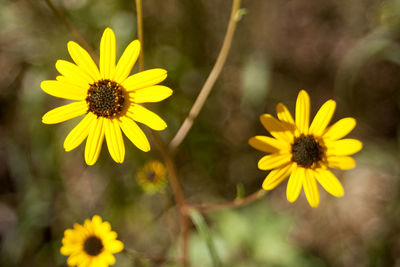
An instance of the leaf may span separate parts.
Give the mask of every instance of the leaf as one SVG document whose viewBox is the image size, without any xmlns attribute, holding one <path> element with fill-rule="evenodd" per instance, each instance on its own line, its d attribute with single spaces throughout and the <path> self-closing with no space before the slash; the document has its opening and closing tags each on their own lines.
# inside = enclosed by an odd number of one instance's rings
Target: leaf
<svg viewBox="0 0 400 267">
<path fill-rule="evenodd" d="M 217 253 L 210 231 L 203 217 L 199 211 L 195 209 L 190 209 L 188 213 L 191 219 L 200 235 L 204 240 L 209 251 L 213 265 L 215 267 L 221 267 L 222 265 Z"/>
</svg>

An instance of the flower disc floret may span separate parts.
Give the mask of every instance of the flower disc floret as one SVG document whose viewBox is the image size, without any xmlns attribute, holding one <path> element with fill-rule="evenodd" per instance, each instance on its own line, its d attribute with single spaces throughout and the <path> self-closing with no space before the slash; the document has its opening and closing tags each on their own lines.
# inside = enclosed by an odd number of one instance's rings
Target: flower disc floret
<svg viewBox="0 0 400 267">
<path fill-rule="evenodd" d="M 96 236 L 91 236 L 87 238 L 84 243 L 84 250 L 87 254 L 92 256 L 96 256 L 101 253 L 104 247 L 102 242 L 101 239 Z"/>
<path fill-rule="evenodd" d="M 88 104 L 88 112 L 91 112 L 98 116 L 106 117 L 107 118 L 114 117 L 120 114 L 123 109 L 124 99 L 124 90 L 122 86 L 115 82 L 107 79 L 101 80 L 91 84 L 87 94 L 86 101 Z"/>
<path fill-rule="evenodd" d="M 316 139 L 312 136 L 306 136 L 302 135 L 302 136 L 296 138 L 292 146 L 292 161 L 296 162 L 299 165 L 303 167 L 308 168 L 322 160 L 323 156 L 323 148 Z"/>
<path fill-rule="evenodd" d="M 155 171 L 149 171 L 146 175 L 147 181 L 151 182 L 155 182 L 154 181 L 157 177 Z"/>
</svg>

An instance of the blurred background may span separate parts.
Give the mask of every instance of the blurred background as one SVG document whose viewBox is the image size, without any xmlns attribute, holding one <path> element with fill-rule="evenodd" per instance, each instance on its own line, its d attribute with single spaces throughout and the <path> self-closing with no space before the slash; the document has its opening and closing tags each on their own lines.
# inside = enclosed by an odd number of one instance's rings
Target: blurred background
<svg viewBox="0 0 400 267">
<path fill-rule="evenodd" d="M 303 193 L 293 205 L 286 201 L 286 182 L 260 200 L 244 207 L 207 213 L 205 218 L 224 266 L 400 266 L 400 153 L 400 0 L 330 0 L 320 1 L 298 0 L 244 0 L 242 5 L 246 13 L 238 25 L 228 60 L 203 110 L 175 155 L 179 174 L 188 203 L 208 203 L 228 201 L 236 197 L 238 186 L 247 195 L 259 190 L 267 173 L 257 169 L 257 161 L 263 154 L 250 147 L 247 142 L 253 135 L 267 135 L 258 118 L 263 113 L 275 114 L 275 105 L 283 101 L 293 113 L 299 89 L 306 89 L 311 96 L 312 116 L 325 101 L 332 98 L 338 102 L 333 122 L 348 116 L 356 117 L 358 125 L 349 136 L 363 141 L 364 149 L 356 155 L 357 167 L 346 172 L 334 171 L 345 187 L 345 196 L 339 199 L 329 195 L 320 186 L 321 204 L 317 209 L 310 208 Z M 179 254 L 177 241 L 178 223 L 174 202 L 169 186 L 161 193 L 149 195 L 137 183 L 136 174 L 148 160 L 161 160 L 160 155 L 152 139 L 152 150 L 146 154 L 140 151 L 125 138 L 127 151 L 125 162 L 120 165 L 113 162 L 105 146 L 96 165 L 88 168 L 84 162 L 84 144 L 68 154 L 63 149 L 64 139 L 80 118 L 57 125 L 45 125 L 40 122 L 43 113 L 65 102 L 41 92 L 40 81 L 56 77 L 55 61 L 59 59 L 71 60 L 65 44 L 74 38 L 43 0 L 1 0 L 0 5 L 0 157 L 0 266 L 66 266 L 66 258 L 59 253 L 64 230 L 98 213 L 109 222 L 127 247 L 141 253 L 135 258 L 125 253 L 118 254 L 116 266 L 178 266 L 165 258 L 175 259 Z M 146 0 L 143 4 L 144 18 L 144 48 L 146 68 L 160 67 L 168 70 L 169 76 L 163 84 L 175 90 L 173 96 L 165 101 L 148 106 L 167 121 L 168 128 L 160 134 L 167 143 L 171 140 L 186 116 L 216 59 L 227 27 L 231 5 L 230 0 L 196 1 L 165 0 L 161 1 Z M 56 5 L 97 52 L 102 32 L 108 25 L 116 32 L 119 56 L 127 44 L 137 36 L 135 1 L 119 0 L 53 0 Z M 194 229 L 190 245 L 190 256 L 194 266 L 211 266 L 210 257 L 203 240 Z"/>
</svg>

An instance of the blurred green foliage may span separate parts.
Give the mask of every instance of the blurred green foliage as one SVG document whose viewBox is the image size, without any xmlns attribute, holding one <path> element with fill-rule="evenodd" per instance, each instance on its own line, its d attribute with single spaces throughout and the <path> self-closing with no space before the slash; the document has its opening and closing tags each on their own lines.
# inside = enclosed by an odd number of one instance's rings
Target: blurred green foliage
<svg viewBox="0 0 400 267">
<path fill-rule="evenodd" d="M 395 266 L 400 264 L 399 148 L 400 144 L 400 51 L 398 42 L 400 35 L 400 0 L 374 1 L 353 0 L 298 1 L 242 1 L 246 12 L 239 24 L 226 65 L 208 101 L 189 134 L 176 153 L 178 171 L 189 203 L 210 203 L 227 201 L 259 189 L 266 173 L 257 170 L 257 161 L 262 154 L 247 145 L 248 137 L 266 133 L 257 119 L 263 113 L 274 113 L 277 102 L 285 102 L 293 113 L 296 96 L 300 88 L 310 92 L 313 113 L 330 97 L 339 102 L 334 120 L 348 116 L 356 117 L 358 125 L 352 136 L 364 141 L 364 148 L 357 158 L 357 166 L 354 170 L 336 173 L 344 185 L 346 195 L 338 200 L 321 191 L 321 206 L 316 209 L 309 208 L 303 194 L 295 204 L 289 204 L 285 198 L 285 183 L 256 203 L 232 210 L 216 211 L 203 216 L 222 266 Z M 135 252 L 118 254 L 116 266 L 179 266 L 173 261 L 179 257 L 178 220 L 171 192 L 150 196 L 144 194 L 135 181 L 136 173 L 148 159 L 161 159 L 153 141 L 150 153 L 140 152 L 125 139 L 127 154 L 124 164 L 116 166 L 104 148 L 98 162 L 94 167 L 84 166 L 83 145 L 69 153 L 63 151 L 63 140 L 78 120 L 56 125 L 41 124 L 42 114 L 64 102 L 41 92 L 40 81 L 56 77 L 55 62 L 59 59 L 70 60 L 65 44 L 74 38 L 43 1 L 27 0 L 2 0 L 0 4 L 0 175 L 0 266 L 65 266 L 66 259 L 59 252 L 63 230 L 97 213 L 110 223 L 126 246 Z M 167 143 L 172 138 L 183 121 L 214 63 L 222 42 L 230 12 L 230 1 L 220 0 L 212 1 L 144 0 L 144 47 L 146 68 L 162 67 L 168 70 L 168 79 L 163 83 L 174 90 L 174 95 L 167 101 L 151 105 L 151 109 L 165 119 L 169 127 L 160 134 Z M 113 28 L 117 37 L 119 56 L 130 41 L 136 38 L 136 19 L 134 1 L 118 0 L 53 0 L 55 4 L 93 47 L 98 52 L 101 34 L 106 26 Z M 211 266 L 212 261 L 205 242 L 194 227 L 189 250 L 193 266 Z"/>
</svg>

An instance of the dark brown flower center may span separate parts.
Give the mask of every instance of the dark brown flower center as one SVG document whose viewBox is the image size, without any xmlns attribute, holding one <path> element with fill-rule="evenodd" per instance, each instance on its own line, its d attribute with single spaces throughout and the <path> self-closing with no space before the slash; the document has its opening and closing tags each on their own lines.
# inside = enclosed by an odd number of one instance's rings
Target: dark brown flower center
<svg viewBox="0 0 400 267">
<path fill-rule="evenodd" d="M 84 251 L 88 254 L 92 256 L 95 256 L 101 253 L 103 249 L 103 244 L 101 240 L 101 239 L 96 236 L 90 236 L 85 240 L 84 247 Z"/>
<path fill-rule="evenodd" d="M 303 135 L 297 138 L 296 138 L 292 146 L 292 161 L 296 162 L 300 166 L 307 168 L 311 167 L 314 163 L 318 163 L 322 159 L 323 153 L 323 149 L 321 145 L 317 142 L 313 136 L 305 136 Z"/>
<path fill-rule="evenodd" d="M 87 94 L 86 101 L 88 104 L 88 112 L 91 112 L 95 114 L 99 117 L 101 116 L 107 118 L 117 116 L 122 111 L 124 102 L 123 87 L 116 82 L 106 79 L 104 80 L 100 80 L 90 85 Z"/>
<path fill-rule="evenodd" d="M 153 171 L 149 171 L 147 174 L 147 180 L 150 182 L 154 182 L 154 181 L 156 178 L 156 173 Z"/>
</svg>

